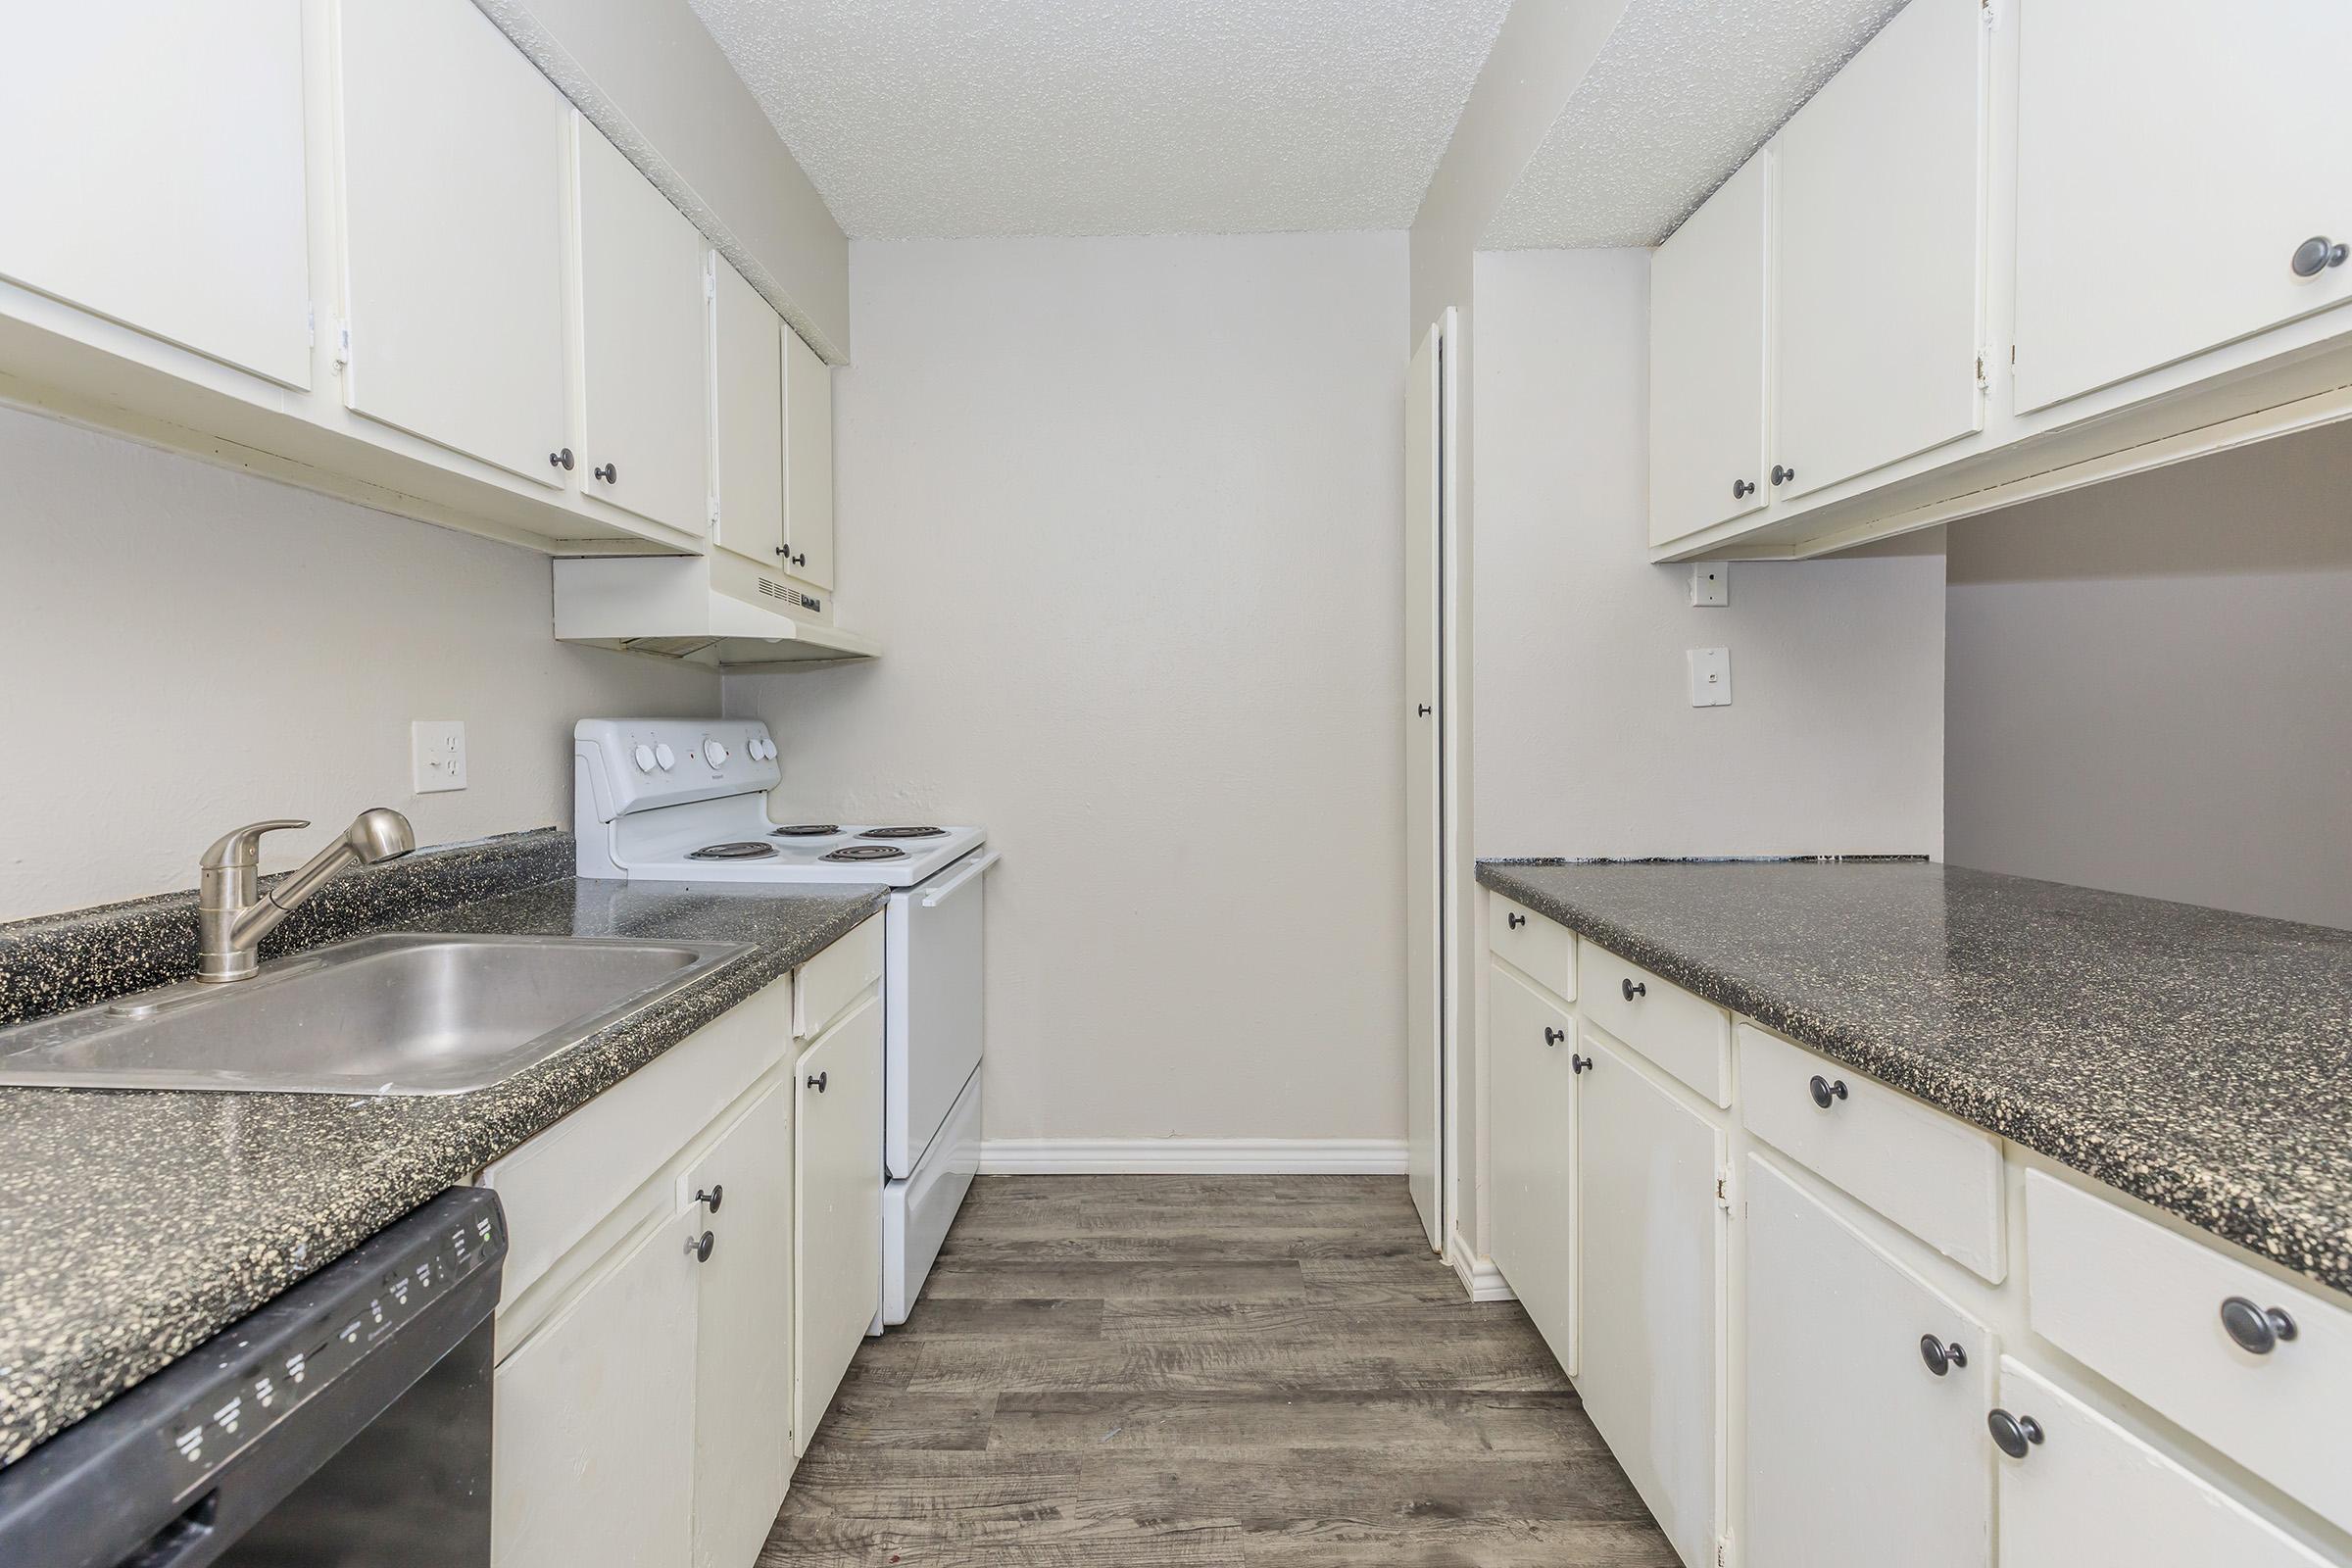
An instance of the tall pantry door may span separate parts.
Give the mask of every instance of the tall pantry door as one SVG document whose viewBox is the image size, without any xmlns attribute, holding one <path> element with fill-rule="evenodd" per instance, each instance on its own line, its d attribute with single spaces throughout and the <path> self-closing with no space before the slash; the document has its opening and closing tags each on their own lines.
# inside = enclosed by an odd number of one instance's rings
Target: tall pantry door
<svg viewBox="0 0 2352 1568">
<path fill-rule="evenodd" d="M 1408 1187 L 1433 1250 L 1444 1250 L 1443 1176 L 1444 1069 L 1442 1049 L 1443 941 L 1441 687 L 1442 335 L 1433 324 L 1410 359 L 1406 394 L 1404 552 L 1405 622 L 1406 966 L 1408 1071 Z"/>
</svg>

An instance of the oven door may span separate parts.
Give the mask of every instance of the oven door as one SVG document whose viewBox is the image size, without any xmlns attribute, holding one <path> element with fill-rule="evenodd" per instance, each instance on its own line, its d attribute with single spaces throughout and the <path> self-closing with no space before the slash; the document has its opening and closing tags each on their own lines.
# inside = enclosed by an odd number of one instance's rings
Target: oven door
<svg viewBox="0 0 2352 1568">
<path fill-rule="evenodd" d="M 885 998 L 887 1051 L 885 1157 L 888 1175 L 899 1180 L 910 1176 L 981 1060 L 983 1045 L 983 951 L 985 872 L 1000 858 L 994 851 L 969 854 L 924 883 L 890 895 L 886 922 Z"/>
</svg>

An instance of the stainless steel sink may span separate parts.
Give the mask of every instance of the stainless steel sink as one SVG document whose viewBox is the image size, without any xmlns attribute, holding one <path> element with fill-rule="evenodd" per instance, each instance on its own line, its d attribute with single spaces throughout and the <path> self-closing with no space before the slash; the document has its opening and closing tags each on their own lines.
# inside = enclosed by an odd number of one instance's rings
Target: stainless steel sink
<svg viewBox="0 0 2352 1568">
<path fill-rule="evenodd" d="M 617 1017 L 684 986 L 744 948 L 739 944 L 566 938 L 385 933 L 324 948 L 267 964 L 252 979 L 226 984 L 188 983 L 0 1031 L 0 1085 L 377 1095 L 447 1095 L 486 1088 L 553 1055 Z"/>
</svg>

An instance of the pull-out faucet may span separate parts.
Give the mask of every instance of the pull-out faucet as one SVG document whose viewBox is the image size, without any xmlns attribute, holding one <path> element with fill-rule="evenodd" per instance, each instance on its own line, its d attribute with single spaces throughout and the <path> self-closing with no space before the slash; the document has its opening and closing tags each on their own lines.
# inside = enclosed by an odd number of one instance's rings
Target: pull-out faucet
<svg viewBox="0 0 2352 1568">
<path fill-rule="evenodd" d="M 365 810 L 338 839 L 263 894 L 258 885 L 259 841 L 269 831 L 309 827 L 308 820 L 272 820 L 249 824 L 222 836 L 206 851 L 200 861 L 200 982 L 220 983 L 250 979 L 258 970 L 258 945 L 275 926 L 332 877 L 354 864 L 373 864 L 408 855 L 416 846 L 410 822 L 400 813 L 384 807 Z"/>
</svg>

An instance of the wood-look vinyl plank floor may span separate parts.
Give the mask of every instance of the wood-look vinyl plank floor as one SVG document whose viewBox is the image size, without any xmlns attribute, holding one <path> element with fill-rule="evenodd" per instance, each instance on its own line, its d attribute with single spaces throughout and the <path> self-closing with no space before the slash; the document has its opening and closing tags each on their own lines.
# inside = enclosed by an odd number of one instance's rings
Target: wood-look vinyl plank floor
<svg viewBox="0 0 2352 1568">
<path fill-rule="evenodd" d="M 1468 1303 L 1451 1272 L 1428 1251 L 1401 1180 L 1390 1177 L 982 1177 L 974 1187 L 907 1325 L 862 1347 L 806 1458 L 760 1560 L 767 1568 L 1672 1568 L 1677 1561 L 1523 1312 L 1514 1303 Z"/>
</svg>

